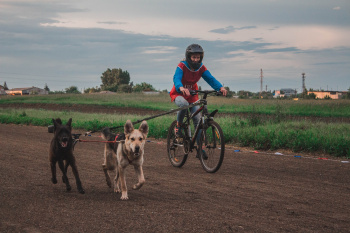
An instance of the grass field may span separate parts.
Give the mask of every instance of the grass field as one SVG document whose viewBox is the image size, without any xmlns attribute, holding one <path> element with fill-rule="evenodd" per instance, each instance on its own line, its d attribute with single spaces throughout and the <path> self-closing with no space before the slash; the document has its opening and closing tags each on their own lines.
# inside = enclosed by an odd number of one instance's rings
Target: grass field
<svg viewBox="0 0 350 233">
<path fill-rule="evenodd" d="M 218 109 L 222 113 L 247 113 L 270 114 L 281 113 L 293 116 L 307 116 L 330 117 L 350 117 L 350 100 L 282 100 L 278 99 L 268 100 L 236 99 L 232 98 L 216 97 L 208 97 L 208 106 L 210 110 Z M 111 106 L 122 107 L 128 107 L 141 108 L 153 110 L 169 110 L 175 108 L 170 102 L 170 96 L 166 93 L 161 93 L 158 95 L 147 95 L 140 93 L 133 93 L 129 94 L 123 93 L 121 94 L 83 94 L 41 95 L 19 96 L 5 96 L 0 98 L 0 104 L 11 103 L 51 103 L 69 105 L 78 104 Z"/>
<path fill-rule="evenodd" d="M 210 112 L 217 108 L 222 113 L 245 113 L 246 117 L 236 116 L 219 117 L 215 119 L 223 128 L 226 142 L 231 144 L 265 150 L 290 149 L 297 152 L 316 152 L 325 153 L 336 156 L 350 158 L 350 123 L 328 123 L 312 120 L 290 120 L 285 116 L 299 116 L 337 118 L 341 117 L 350 118 L 350 100 L 301 100 L 297 101 L 289 100 L 244 100 L 219 97 L 210 97 L 208 100 Z M 51 119 L 59 117 L 66 121 L 71 117 L 73 118 L 73 129 L 83 131 L 98 130 L 106 127 L 123 126 L 127 119 L 134 121 L 148 117 L 143 115 L 90 114 L 66 111 L 55 111 L 27 109 L 4 109 L 0 113 L 0 123 L 27 124 L 45 126 L 52 124 Z M 156 110 L 168 110 L 176 108 L 166 93 L 158 95 L 133 94 L 93 95 L 73 95 L 19 96 L 1 97 L 0 104 L 13 103 L 52 103 L 68 105 L 77 104 L 90 104 L 110 106 L 141 108 Z M 176 117 L 172 114 L 149 120 L 150 130 L 149 136 L 157 138 L 166 138 L 169 125 Z"/>
</svg>

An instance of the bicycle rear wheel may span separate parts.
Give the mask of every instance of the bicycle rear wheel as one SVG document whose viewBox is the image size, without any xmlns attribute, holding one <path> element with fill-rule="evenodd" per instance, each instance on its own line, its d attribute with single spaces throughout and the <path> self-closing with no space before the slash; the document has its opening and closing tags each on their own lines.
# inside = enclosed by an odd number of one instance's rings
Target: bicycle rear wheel
<svg viewBox="0 0 350 233">
<path fill-rule="evenodd" d="M 203 130 L 199 142 L 199 156 L 201 164 L 204 170 L 210 173 L 215 173 L 220 167 L 223 161 L 224 157 L 225 149 L 225 145 L 224 136 L 221 128 L 217 122 L 213 121 L 209 121 L 206 126 Z"/>
<path fill-rule="evenodd" d="M 187 159 L 189 153 L 185 153 L 184 145 L 183 140 L 185 139 L 180 139 L 176 137 L 175 132 L 175 128 L 177 124 L 177 123 L 176 119 L 171 125 L 169 128 L 168 132 L 167 141 L 167 151 L 169 159 L 171 163 L 174 167 L 182 167 L 185 163 Z"/>
</svg>

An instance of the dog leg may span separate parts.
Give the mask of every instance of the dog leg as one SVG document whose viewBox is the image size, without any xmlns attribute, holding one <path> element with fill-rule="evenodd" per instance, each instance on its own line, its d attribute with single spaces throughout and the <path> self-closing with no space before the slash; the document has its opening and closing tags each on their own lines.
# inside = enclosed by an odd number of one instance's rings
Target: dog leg
<svg viewBox="0 0 350 233">
<path fill-rule="evenodd" d="M 105 176 L 107 184 L 111 189 L 111 181 L 110 177 L 108 173 L 108 170 L 105 164 L 102 165 L 102 166 Z"/>
<path fill-rule="evenodd" d="M 62 179 L 63 183 L 67 184 L 66 185 L 66 190 L 69 191 L 71 190 L 71 186 L 70 186 L 68 178 L 65 171 L 64 164 L 62 160 L 60 160 L 59 159 L 58 164 L 63 174 Z"/>
<path fill-rule="evenodd" d="M 138 177 L 138 183 L 133 186 L 133 189 L 136 190 L 141 188 L 145 182 L 145 180 L 142 167 L 143 166 L 139 166 L 135 165 L 134 168 L 136 173 Z"/>
<path fill-rule="evenodd" d="M 65 161 L 64 166 L 64 174 L 66 174 L 68 180 L 68 178 L 67 173 L 69 164 L 68 161 Z M 64 181 L 63 180 L 63 182 L 64 182 Z"/>
<path fill-rule="evenodd" d="M 52 176 L 51 180 L 53 184 L 56 184 L 57 183 L 56 172 L 56 161 L 50 161 L 51 170 L 52 174 Z"/>
<path fill-rule="evenodd" d="M 119 180 L 121 187 L 122 194 L 121 199 L 122 200 L 128 200 L 127 188 L 126 183 L 125 171 L 123 167 L 119 166 L 118 165 L 119 178 L 121 180 Z"/>
<path fill-rule="evenodd" d="M 116 171 L 116 175 L 114 181 L 114 192 L 119 193 L 121 192 L 120 187 L 120 178 L 119 174 L 118 169 L 114 170 Z"/>
<path fill-rule="evenodd" d="M 85 191 L 82 186 L 78 171 L 76 164 L 75 159 L 76 158 L 72 157 L 70 163 L 70 164 L 72 168 L 73 173 L 75 177 L 76 181 L 77 188 L 79 193 L 84 194 L 85 192 Z"/>
</svg>

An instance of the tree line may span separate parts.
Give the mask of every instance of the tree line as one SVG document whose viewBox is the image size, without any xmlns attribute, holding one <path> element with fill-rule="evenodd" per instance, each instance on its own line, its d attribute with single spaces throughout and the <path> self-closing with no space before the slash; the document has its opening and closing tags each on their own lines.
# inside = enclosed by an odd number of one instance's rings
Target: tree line
<svg viewBox="0 0 350 233">
<path fill-rule="evenodd" d="M 103 91 L 119 92 L 126 93 L 138 92 L 147 91 L 157 91 L 151 84 L 144 82 L 140 84 L 134 84 L 131 80 L 130 75 L 128 71 L 124 71 L 120 68 L 115 68 L 111 69 L 109 68 L 103 72 L 100 78 L 102 83 L 99 87 L 97 86 L 84 89 L 84 93 L 95 93 Z M 76 86 L 72 86 L 64 89 L 66 91 L 61 91 L 49 92 L 50 94 L 69 93 L 77 94 L 81 93 Z"/>
<path fill-rule="evenodd" d="M 135 84 L 131 81 L 130 74 L 127 70 L 124 71 L 120 68 L 112 68 L 114 69 L 107 68 L 107 70 L 103 72 L 100 78 L 102 83 L 99 88 L 98 86 L 84 89 L 83 93 L 94 93 L 104 91 L 127 93 L 149 91 L 157 91 L 151 84 L 144 82 L 140 84 Z M 254 93 L 249 91 L 241 90 L 236 93 L 235 91 L 231 91 L 229 87 L 225 86 L 225 87 L 228 92 L 227 97 L 237 96 L 239 98 L 244 99 L 249 98 L 258 99 L 262 98 L 267 99 L 272 99 L 274 95 L 274 92 L 268 91 L 264 91 L 260 93 Z M 63 94 L 67 93 L 72 94 L 81 94 L 77 86 L 71 86 L 65 89 L 65 91 L 50 91 L 50 90 L 46 83 L 44 89 L 50 93 L 48 94 Z M 296 98 L 311 99 L 315 99 L 316 95 L 313 93 L 308 94 L 308 92 L 306 89 L 300 94 L 296 94 L 290 97 Z M 343 98 L 350 99 L 350 87 L 347 93 Z M 7 90 L 9 89 L 5 81 L 2 89 Z M 313 91 L 311 87 L 309 91 Z M 163 92 L 167 92 L 167 90 L 163 90 Z"/>
</svg>

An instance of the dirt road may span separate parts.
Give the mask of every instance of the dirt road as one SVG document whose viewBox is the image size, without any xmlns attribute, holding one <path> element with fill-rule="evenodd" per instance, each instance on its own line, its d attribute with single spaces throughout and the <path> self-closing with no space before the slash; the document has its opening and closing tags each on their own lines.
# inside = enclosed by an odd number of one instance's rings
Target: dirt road
<svg viewBox="0 0 350 233">
<path fill-rule="evenodd" d="M 120 201 L 120 194 L 116 194 L 106 185 L 101 166 L 103 159 L 103 143 L 78 143 L 75 150 L 79 172 L 86 194 L 82 195 L 77 192 L 74 179 L 70 168 L 68 175 L 72 185 L 72 192 L 65 192 L 65 185 L 59 180 L 57 185 L 51 184 L 48 157 L 49 143 L 52 137 L 45 127 L 6 125 L 0 125 L 0 232 L 350 232 L 350 164 L 335 160 L 329 160 L 262 153 L 236 152 L 232 149 L 227 150 L 223 165 L 217 173 L 213 174 L 206 173 L 201 167 L 200 163 L 192 154 L 183 168 L 175 168 L 171 166 L 166 155 L 166 143 L 152 139 L 146 145 L 144 170 L 146 183 L 140 190 L 135 191 L 130 189 L 136 181 L 135 173 L 131 167 L 127 170 L 127 183 L 129 188 L 129 201 Z"/>
</svg>

